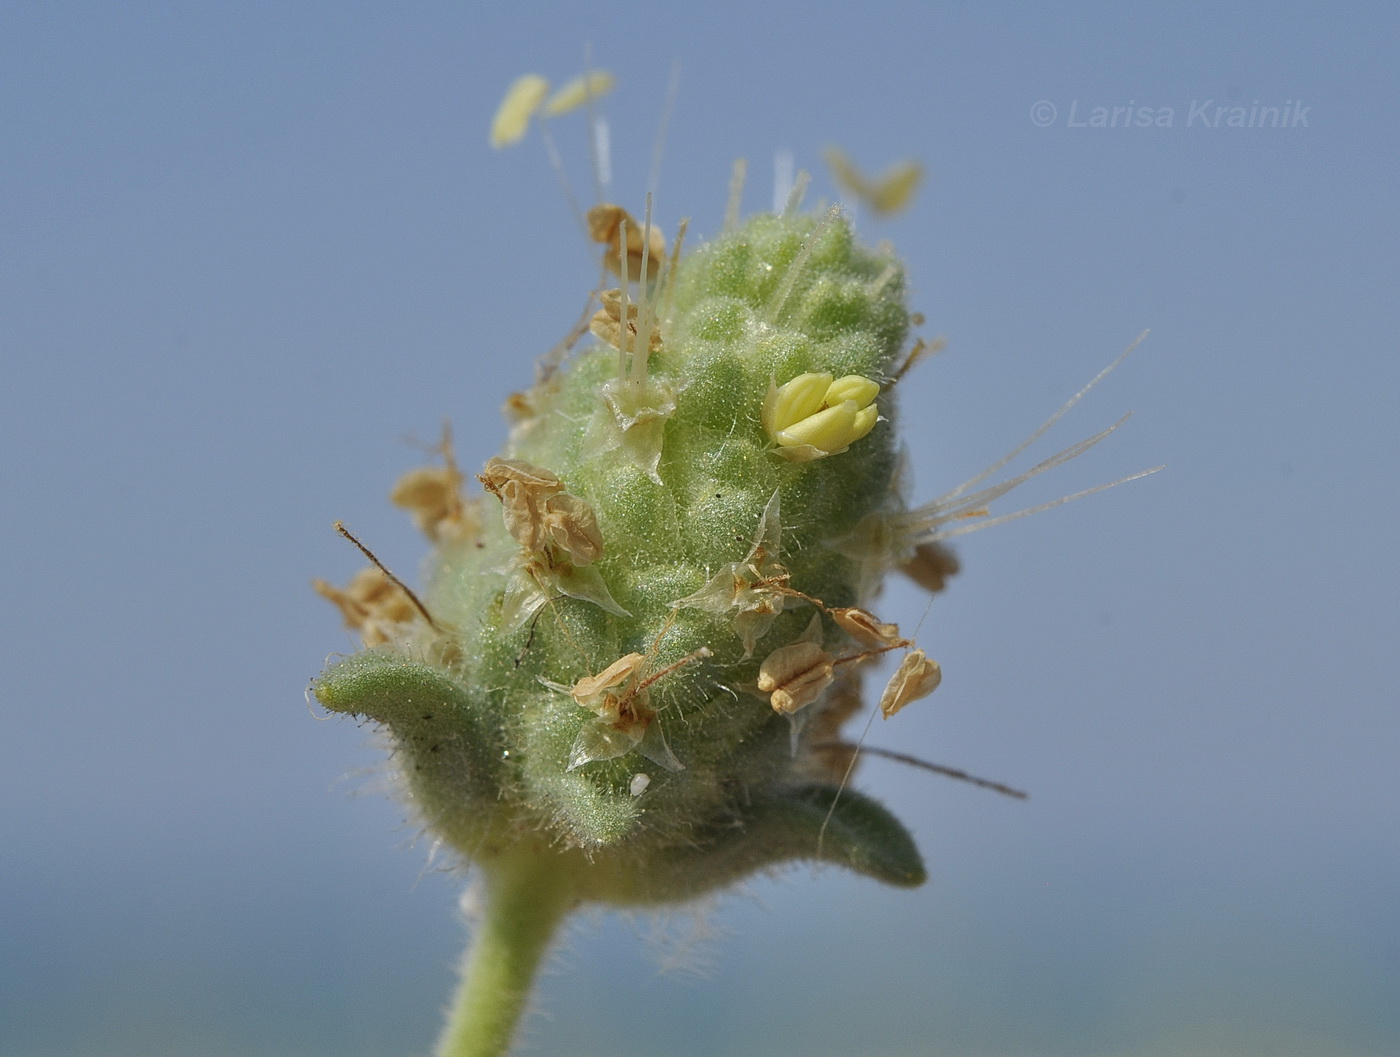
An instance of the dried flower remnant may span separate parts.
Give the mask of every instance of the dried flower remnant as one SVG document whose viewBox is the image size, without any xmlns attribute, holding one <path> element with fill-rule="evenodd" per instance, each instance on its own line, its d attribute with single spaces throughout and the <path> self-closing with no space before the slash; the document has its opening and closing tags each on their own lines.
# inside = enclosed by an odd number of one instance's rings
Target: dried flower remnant
<svg viewBox="0 0 1400 1057">
<path fill-rule="evenodd" d="M 767 633 L 791 596 L 788 586 L 791 574 L 778 560 L 781 535 L 780 495 L 776 491 L 763 509 L 753 545 L 741 561 L 725 563 L 699 591 L 674 602 L 676 606 L 702 609 L 727 619 L 743 643 L 745 660 L 752 655 L 756 642 Z"/>
<path fill-rule="evenodd" d="M 593 335 L 619 351 L 632 351 L 641 348 L 643 343 L 639 339 L 639 306 L 635 303 L 623 304 L 620 290 L 605 290 L 601 295 L 602 308 L 591 317 L 588 328 Z M 654 353 L 662 347 L 662 339 L 658 323 L 653 318 L 645 346 L 648 353 Z M 625 311 L 627 321 L 625 332 L 621 321 Z"/>
<path fill-rule="evenodd" d="M 340 611 L 348 628 L 359 633 L 365 646 L 371 647 L 391 641 L 404 625 L 412 623 L 420 615 L 410 599 L 379 567 L 369 566 L 358 571 L 343 590 L 322 579 L 312 580 L 314 590 L 336 606 Z"/>
<path fill-rule="evenodd" d="M 628 615 L 613 597 L 605 581 L 592 565 L 604 554 L 604 544 L 592 506 L 585 501 L 564 491 L 564 484 L 553 472 L 523 460 L 492 458 L 478 477 L 487 491 L 501 500 L 504 527 L 521 548 L 512 565 L 512 578 L 504 597 L 504 611 L 511 627 L 519 627 L 556 594 L 587 601 L 617 615 Z"/>
<path fill-rule="evenodd" d="M 838 625 L 857 642 L 870 647 L 896 647 L 908 643 L 902 636 L 897 625 L 880 621 L 868 611 L 857 607 L 844 607 L 831 610 L 831 615 Z"/>
<path fill-rule="evenodd" d="M 939 665 L 927 657 L 922 649 L 914 649 L 906 654 L 884 689 L 879 704 L 880 710 L 885 719 L 889 719 L 908 704 L 932 693 L 940 684 L 942 677 Z"/>
<path fill-rule="evenodd" d="M 619 659 L 596 675 L 580 679 L 568 693 L 582 707 L 594 713 L 598 718 L 582 727 L 567 762 L 570 770 L 592 761 L 609 760 L 625 754 L 641 744 L 655 718 L 646 689 L 638 686 L 639 676 L 646 668 L 646 656 L 633 652 Z"/>
<path fill-rule="evenodd" d="M 553 565 L 566 561 L 576 566 L 588 566 L 603 554 L 603 543 L 592 507 L 583 500 L 564 492 L 562 482 L 552 472 L 524 461 L 493 458 L 479 477 L 486 489 L 501 500 L 506 529 L 527 554 Z"/>
<path fill-rule="evenodd" d="M 555 690 L 568 693 L 578 705 L 594 713 L 597 718 L 583 725 L 569 753 L 568 771 L 590 763 L 615 759 L 634 750 L 669 771 L 682 771 L 684 767 L 667 746 L 648 690 L 653 684 L 692 662 L 710 657 L 709 650 L 702 648 L 657 672 L 653 672 L 647 655 L 634 652 L 623 656 L 595 675 L 578 680 L 571 689 L 541 677 L 541 683 Z"/>
<path fill-rule="evenodd" d="M 457 466 L 452 448 L 450 428 L 446 428 L 437 447 L 443 458 L 445 465 L 420 467 L 405 473 L 396 484 L 390 495 L 391 502 L 409 512 L 415 524 L 431 542 L 442 545 L 457 544 L 477 540 L 480 531 L 479 502 L 470 499 L 463 493 L 464 477 Z"/>
<path fill-rule="evenodd" d="M 898 570 L 930 593 L 938 593 L 945 589 L 948 579 L 958 573 L 961 567 L 956 555 L 947 547 L 937 543 L 925 543 L 917 546 L 911 558 L 898 566 Z"/>
<path fill-rule="evenodd" d="M 628 283 L 641 281 L 644 271 L 647 283 L 656 280 L 666 262 L 665 238 L 659 227 L 640 224 L 622 207 L 606 203 L 591 207 L 586 216 L 590 237 L 596 242 L 606 246 L 602 259 L 604 265 L 613 275 L 621 277 L 625 260 Z"/>
</svg>

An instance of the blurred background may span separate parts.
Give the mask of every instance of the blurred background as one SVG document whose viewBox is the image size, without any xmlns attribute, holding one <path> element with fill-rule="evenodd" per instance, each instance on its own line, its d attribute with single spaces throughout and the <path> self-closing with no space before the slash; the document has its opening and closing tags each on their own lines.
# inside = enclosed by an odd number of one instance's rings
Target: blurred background
<svg viewBox="0 0 1400 1057">
<path fill-rule="evenodd" d="M 869 740 L 1030 789 L 1025 803 L 871 758 L 858 781 L 910 823 L 932 874 L 914 893 L 804 867 L 666 919 L 600 914 L 578 921 L 543 984 L 521 1053 L 619 1057 L 1378 1055 L 1400 1053 L 1400 724 L 1394 670 L 1400 615 L 1397 556 L 1400 15 L 1391 4 L 1078 4 L 1071 15 L 1002 4 L 639 4 L 88 3 L 8 1 L 0 13 L 0 622 L 0 1056 L 388 1057 L 429 1052 L 465 937 L 456 906 L 461 886 L 388 798 L 372 732 L 312 714 L 301 695 L 326 656 L 352 642 L 309 578 L 344 582 L 362 560 L 330 527 L 338 517 L 406 575 L 425 546 L 386 492 L 450 417 L 462 463 L 474 471 L 504 440 L 498 406 L 576 319 L 596 271 L 537 137 L 495 154 L 485 133 L 505 86 L 524 71 L 563 81 L 583 70 L 585 42 L 620 82 L 608 103 L 616 198 L 639 215 L 672 63 L 682 72 L 655 208 L 659 224 L 717 232 L 732 160 L 750 159 L 746 210 L 771 208 L 775 151 L 814 173 L 812 199 L 836 195 L 820 150 L 837 142 L 869 173 L 909 156 L 929 167 L 922 194 L 903 216 L 858 224 L 907 256 L 914 306 L 950 345 L 900 387 L 918 501 L 948 490 L 1010 449 L 1148 326 L 1151 338 L 1018 466 L 1137 413 L 1110 441 L 999 505 L 1001 513 L 1166 462 L 1162 474 L 960 541 L 964 572 L 928 611 L 919 639 L 944 666 L 944 686 Z M 575 189 L 591 198 L 583 120 L 553 124 Z M 1215 107 L 1291 108 L 1288 127 L 1231 127 Z M 926 600 L 900 583 L 880 603 L 882 617 L 918 625 Z M 1150 116 L 1152 125 L 1093 127 L 1096 107 Z"/>
</svg>

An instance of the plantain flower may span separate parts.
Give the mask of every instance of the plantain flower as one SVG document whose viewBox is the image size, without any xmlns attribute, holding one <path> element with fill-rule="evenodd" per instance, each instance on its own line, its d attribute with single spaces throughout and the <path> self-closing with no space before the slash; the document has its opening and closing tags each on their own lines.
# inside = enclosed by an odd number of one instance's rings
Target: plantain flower
<svg viewBox="0 0 1400 1057">
<path fill-rule="evenodd" d="M 762 423 L 780 455 L 793 461 L 810 461 L 846 451 L 851 444 L 867 435 L 878 420 L 879 413 L 874 401 L 880 391 L 878 383 L 857 374 L 835 379 L 829 373 L 803 373 L 781 386 L 771 386 L 762 408 Z"/>
</svg>

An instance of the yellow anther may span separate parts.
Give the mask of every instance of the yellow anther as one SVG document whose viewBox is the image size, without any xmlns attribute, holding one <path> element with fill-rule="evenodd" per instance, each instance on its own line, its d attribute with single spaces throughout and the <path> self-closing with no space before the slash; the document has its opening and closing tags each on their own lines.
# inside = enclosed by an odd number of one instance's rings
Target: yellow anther
<svg viewBox="0 0 1400 1057">
<path fill-rule="evenodd" d="M 797 376 L 780 387 L 770 390 L 763 409 L 763 424 L 769 433 L 774 434 L 821 410 L 827 393 L 833 383 L 833 375 L 826 373 L 805 373 Z"/>
<path fill-rule="evenodd" d="M 824 156 L 838 185 L 862 201 L 878 214 L 887 215 L 901 211 L 910 204 L 922 179 L 923 169 L 919 163 L 907 160 L 898 163 L 877 178 L 866 178 L 841 148 L 832 146 L 826 149 Z"/>
<path fill-rule="evenodd" d="M 825 373 L 805 373 L 778 387 L 770 388 L 762 410 L 763 425 L 770 436 L 779 446 L 778 453 L 796 461 L 806 461 L 845 451 L 849 445 L 867 435 L 878 420 L 879 412 L 873 402 L 880 390 L 879 384 L 863 376 L 851 375 L 836 379 Z"/>
<path fill-rule="evenodd" d="M 574 78 L 554 93 L 545 104 L 543 112 L 546 117 L 556 117 L 585 105 L 589 100 L 603 97 L 613 89 L 616 79 L 612 73 L 602 70 L 594 70 L 587 74 Z"/>
<path fill-rule="evenodd" d="M 506 93 L 492 123 L 490 142 L 492 147 L 498 149 L 518 142 L 526 133 L 530 120 L 543 102 L 549 90 L 549 82 L 541 76 L 531 74 L 523 76 L 514 81 Z"/>
<path fill-rule="evenodd" d="M 862 408 L 871 404 L 879 393 L 880 389 L 879 384 L 870 379 L 857 375 L 849 375 L 833 381 L 827 390 L 825 403 L 833 405 L 839 402 L 851 401 Z"/>
</svg>

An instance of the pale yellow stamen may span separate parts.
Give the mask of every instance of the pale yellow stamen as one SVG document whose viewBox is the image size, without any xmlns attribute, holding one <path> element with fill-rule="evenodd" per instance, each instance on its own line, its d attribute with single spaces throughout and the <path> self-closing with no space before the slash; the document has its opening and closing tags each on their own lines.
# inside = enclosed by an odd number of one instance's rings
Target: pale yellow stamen
<svg viewBox="0 0 1400 1057">
<path fill-rule="evenodd" d="M 491 146 L 496 149 L 511 145 L 519 141 L 528 130 L 529 122 L 541 105 L 549 90 L 549 83 L 545 78 L 532 74 L 519 77 L 507 91 L 493 120 L 490 137 Z"/>
<path fill-rule="evenodd" d="M 612 73 L 602 70 L 595 70 L 571 80 L 555 92 L 544 105 L 543 112 L 546 117 L 555 117 L 569 112 L 585 105 L 592 99 L 599 99 L 611 92 L 617 80 Z"/>
<path fill-rule="evenodd" d="M 778 387 L 771 388 L 765 400 L 761 417 L 765 429 L 778 446 L 779 453 L 796 461 L 806 461 L 845 451 L 851 444 L 867 435 L 878 421 L 879 413 L 874 401 L 880 390 L 878 383 L 854 374 L 836 380 L 828 373 L 805 373 Z"/>
</svg>

